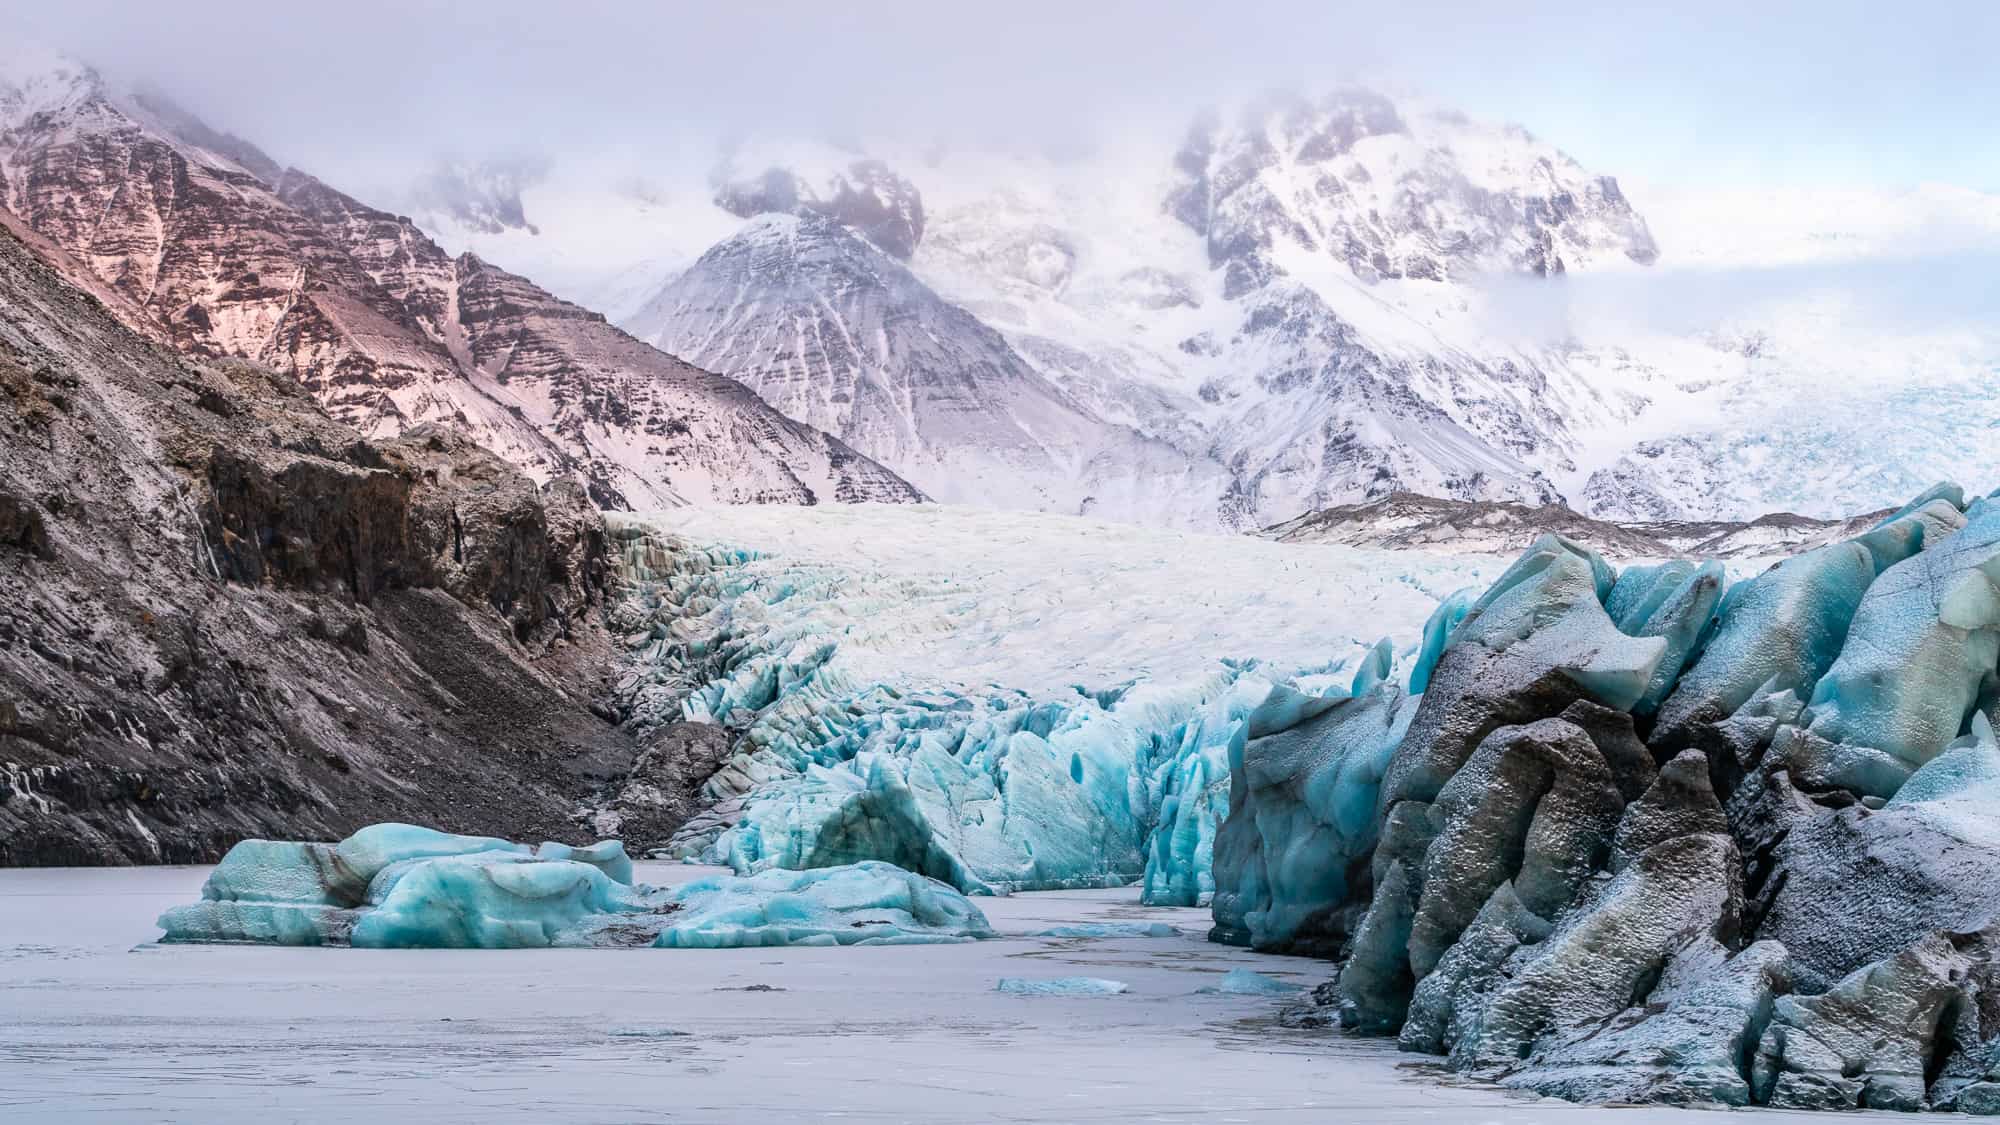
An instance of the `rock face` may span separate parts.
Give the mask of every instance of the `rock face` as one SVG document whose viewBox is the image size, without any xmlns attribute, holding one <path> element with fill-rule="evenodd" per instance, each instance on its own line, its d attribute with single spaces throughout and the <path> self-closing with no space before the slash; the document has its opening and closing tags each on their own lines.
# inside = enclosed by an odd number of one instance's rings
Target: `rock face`
<svg viewBox="0 0 2000 1125">
<path fill-rule="evenodd" d="M 601 829 L 613 832 L 641 854 L 668 845 L 673 834 L 711 804 L 702 796 L 702 787 L 729 759 L 734 749 L 728 734 L 720 725 L 677 721 L 652 732 L 607 806 L 594 820 Z"/>
<path fill-rule="evenodd" d="M 813 179 L 793 169 L 770 167 L 753 176 L 726 180 L 717 188 L 716 204 L 743 219 L 765 214 L 818 215 L 851 230 L 896 259 L 908 260 L 924 237 L 925 211 L 918 187 L 879 160 L 860 159 Z"/>
<path fill-rule="evenodd" d="M 1751 521 L 1657 522 L 1617 522 L 1590 518 L 1559 504 L 1537 506 L 1511 502 L 1459 500 L 1400 492 L 1380 499 L 1316 510 L 1261 530 L 1261 535 L 1281 541 L 1455 553 L 1510 553 L 1524 550 L 1543 534 L 1555 533 L 1613 558 L 1659 558 L 1683 555 L 1715 559 L 1761 557 L 1802 551 L 1859 535 L 1888 515 L 1887 509 L 1846 520 L 1820 520 L 1781 512 Z"/>
<path fill-rule="evenodd" d="M 1471 606 L 1443 605 L 1412 682 L 1414 711 L 1383 751 L 1372 808 L 1345 807 L 1360 854 L 1331 832 L 1337 774 L 1296 747 L 1323 743 L 1335 711 L 1248 742 L 1232 769 L 1231 813 L 1216 835 L 1216 939 L 1339 959 L 1338 982 L 1287 1019 L 1397 1035 L 1403 1049 L 1445 1056 L 1454 1069 L 1571 1100 L 2000 1112 L 1994 1064 L 2000 1041 L 1992 936 L 2000 904 L 2000 751 L 1990 715 L 1997 692 L 1989 560 L 2000 507 L 1941 486 L 1850 540 L 1826 545 L 1721 592 L 1715 563 L 1614 568 L 1576 545 L 1547 535 Z M 1316 855 L 1347 877 L 1300 881 L 1236 858 L 1250 834 L 1264 856 Z M 1311 918 L 1312 926 L 1257 930 L 1248 919 Z M 1433 631 L 1449 635 L 1432 664 Z"/>
<path fill-rule="evenodd" d="M 540 480 L 578 473 L 601 506 L 666 506 L 695 501 L 805 503 L 858 499 L 908 501 L 918 494 L 893 474 L 825 434 L 777 414 L 739 384 L 649 349 L 595 315 L 470 256 L 450 257 L 404 218 L 376 211 L 157 100 L 126 99 L 81 67 L 0 76 L 8 93 L 0 123 L 0 204 L 66 254 L 73 280 L 99 294 L 126 324 L 191 356 L 249 359 L 295 376 L 339 419 L 376 438 L 428 422 L 455 428 Z M 503 198 L 490 209 L 495 223 L 514 220 Z"/>
<path fill-rule="evenodd" d="M 369 438 L 331 419 L 304 386 L 238 360 L 183 360 L 136 336 L 61 276 L 76 267 L 45 242 L 32 251 L 8 223 L 0 236 L 0 615 L 0 865 L 212 861 L 237 840 L 254 834 L 336 838 L 371 820 L 397 816 L 553 838 L 572 836 L 576 802 L 623 775 L 639 747 L 588 709 L 611 651 L 600 618 L 611 566 L 602 520 L 575 481 L 539 485 L 451 429 L 420 425 L 392 438 Z"/>
</svg>

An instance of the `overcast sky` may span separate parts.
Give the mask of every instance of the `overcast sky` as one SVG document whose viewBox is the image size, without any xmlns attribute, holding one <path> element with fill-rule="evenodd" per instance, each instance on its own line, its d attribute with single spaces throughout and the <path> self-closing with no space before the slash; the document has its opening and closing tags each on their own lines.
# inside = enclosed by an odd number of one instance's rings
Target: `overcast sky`
<svg viewBox="0 0 2000 1125">
<path fill-rule="evenodd" d="M 1058 138 L 1080 123 L 1189 112 L 1215 98 L 1271 85 L 1329 86 L 1358 76 L 1425 93 L 1479 116 L 1513 120 L 1567 149 L 1592 169 L 1659 184 L 1910 186 L 1931 181 L 2000 191 L 1999 3 L 1688 1 L 1653 5 L 1530 2 L 1253 0 L 1214 3 L 1010 0 L 1009 4 L 763 2 L 686 4 L 340 0 L 307 4 L 213 0 L 168 4 L 86 0 L 0 0 L 8 24 L 126 77 L 152 79 L 208 119 L 261 143 L 281 159 L 333 178 L 367 180 L 450 153 L 469 156 L 651 145 L 692 130 Z"/>
</svg>

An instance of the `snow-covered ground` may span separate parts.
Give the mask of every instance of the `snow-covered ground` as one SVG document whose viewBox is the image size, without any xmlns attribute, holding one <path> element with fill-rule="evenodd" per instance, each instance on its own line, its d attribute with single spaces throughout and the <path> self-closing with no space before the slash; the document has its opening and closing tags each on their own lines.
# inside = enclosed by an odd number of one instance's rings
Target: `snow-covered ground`
<svg viewBox="0 0 2000 1125">
<path fill-rule="evenodd" d="M 1310 985 L 1326 975 L 1324 962 L 1253 954 L 1205 942 L 1206 911 L 1139 908 L 1135 890 L 1031 893 L 983 903 L 1002 938 L 962 946 L 708 951 L 409 951 L 153 945 L 157 913 L 198 896 L 206 867 L 0 871 L 0 1120 L 18 1121 L 275 1122 L 371 1119 L 384 1122 L 903 1121 L 1481 1122 L 1502 1125 L 1611 1121 L 1626 1125 L 1714 1121 L 1713 1114 L 1659 1107 L 1594 1109 L 1439 1080 L 1386 1042 L 1278 1028 L 1273 997 L 1195 993 L 1235 966 Z M 1123 995 L 1072 998 L 999 994 L 999 978 L 1110 978 L 1131 986 Z M 1181 931 L 1173 938 L 1072 939 L 1023 936 L 1064 922 L 1164 921 Z M 642 881 L 691 879 L 701 868 L 641 864 Z M 1785 1122 L 1896 1120 L 1895 1115 L 1782 1115 Z"/>
<path fill-rule="evenodd" d="M 1513 557 L 1432 554 L 1279 543 L 1242 536 L 1177 532 L 1065 516 L 936 505 L 828 505 L 806 509 L 772 506 L 701 507 L 646 514 L 639 521 L 702 543 L 728 543 L 770 555 L 745 571 L 774 575 L 803 562 L 837 569 L 847 589 L 815 607 L 822 629 L 842 636 L 842 657 L 864 662 L 867 677 L 903 684 L 996 684 L 1033 693 L 1112 686 L 1140 675 L 1161 682 L 1205 678 L 1225 659 L 1258 659 L 1283 671 L 1328 665 L 1388 636 L 1400 646 L 1413 644 L 1436 603 L 1459 588 L 1488 585 Z"/>
</svg>

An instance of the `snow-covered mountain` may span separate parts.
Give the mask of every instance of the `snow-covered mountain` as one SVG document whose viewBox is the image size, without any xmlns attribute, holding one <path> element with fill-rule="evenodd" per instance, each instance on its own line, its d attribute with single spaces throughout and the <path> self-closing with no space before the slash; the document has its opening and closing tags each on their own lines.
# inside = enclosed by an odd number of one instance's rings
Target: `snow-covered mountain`
<svg viewBox="0 0 2000 1125">
<path fill-rule="evenodd" d="M 967 448 L 990 440 L 1017 447 L 1009 408 L 970 404 L 1015 398 L 1029 386 L 1038 404 L 1061 403 L 1060 423 L 1026 428 L 1045 453 L 1034 468 L 1082 488 L 995 489 L 982 472 L 959 495 L 1149 520 L 1159 511 L 1102 501 L 1103 495 L 1176 496 L 1173 513 L 1196 525 L 1254 526 L 1343 499 L 1403 488 L 1454 496 L 1550 501 L 1559 495 L 1544 469 L 1567 467 L 1572 415 L 1607 409 L 1587 386 L 1553 385 L 1541 365 L 1462 352 L 1439 364 L 1440 340 L 1415 349 L 1383 347 L 1312 283 L 1340 270 L 1353 288 L 1399 280 L 1437 283 L 1496 271 L 1546 276 L 1597 257 L 1649 263 L 1657 250 L 1616 186 L 1531 143 L 1453 147 L 1474 126 L 1439 118 L 1419 137 L 1383 97 L 1346 91 L 1317 101 L 1275 96 L 1198 126 L 1160 170 L 1167 178 L 1122 217 L 1064 209 L 1080 184 L 1062 182 L 1049 214 L 1019 199 L 976 196 L 940 209 L 899 166 L 806 149 L 792 167 L 732 158 L 715 196 L 732 213 L 784 214 L 786 226 L 754 223 L 702 256 L 629 322 L 634 331 L 674 353 L 745 380 L 780 408 L 827 428 L 941 496 Z M 909 388 L 957 384 L 963 405 L 936 418 L 908 410 Z M 1026 175 L 989 172 L 984 183 L 1048 182 L 1075 170 L 1046 166 Z M 1093 276 L 1094 255 L 1133 263 L 1112 277 Z M 1149 235 L 1157 252 L 1132 254 L 1132 233 Z M 1079 339 L 1077 328 L 1115 331 L 1120 339 Z M 1094 466 L 1084 481 L 1068 466 Z"/>
<path fill-rule="evenodd" d="M 295 375 L 341 420 L 372 436 L 431 421 L 449 423 L 540 479 L 575 471 L 601 504 L 659 506 L 695 501 L 812 503 L 821 500 L 911 500 L 919 495 L 905 481 L 829 435 L 781 415 L 733 380 L 696 368 L 640 343 L 605 320 L 469 253 L 452 257 L 407 219 L 366 206 L 303 173 L 284 168 L 248 143 L 212 129 L 157 97 L 126 95 L 81 66 L 56 56 L 18 50 L 0 64 L 0 202 L 131 326 L 188 354 L 245 357 Z M 517 182 L 486 179 L 486 193 L 459 192 L 462 213 L 497 229 L 518 218 Z"/>
<path fill-rule="evenodd" d="M 1964 314 L 2000 277 L 2000 198 L 1940 188 L 1894 198 L 1837 193 L 1632 193 L 1525 131 L 1359 90 L 1322 96 L 1273 95 L 1206 116 L 1181 135 L 1135 131 L 1062 155 L 877 141 L 864 145 L 742 144 L 711 160 L 708 179 L 555 166 L 520 199 L 541 234 L 486 235 L 427 212 L 417 220 L 503 261 L 561 263 L 639 335 L 744 381 L 923 485 L 987 434 L 893 391 L 970 379 L 987 401 L 1010 401 L 1032 374 L 1061 396 L 1063 425 L 1036 435 L 1047 456 L 1013 463 L 1020 488 L 977 487 L 983 501 L 1105 515 L 1247 528 L 1402 490 L 1468 500 L 1567 503 L 1591 516 L 1638 521 L 1748 519 L 1781 508 L 1829 518 L 1888 505 L 1940 478 L 2000 471 L 2000 454 L 1977 437 L 2000 413 L 1987 391 L 2000 351 L 1992 320 Z M 1947 313 L 1884 306 L 1864 283 L 1885 258 L 1933 275 L 1930 254 L 1977 252 Z M 1123 509 L 1105 497 L 1161 493 L 1159 463 L 1104 460 L 1120 427 L 1177 458 L 1170 505 Z M 1048 466 L 1093 465 L 1082 487 L 1047 488 Z M 895 419 L 849 397 L 860 387 L 888 389 Z M 815 247 L 771 238 L 779 228 L 812 231 Z M 610 230 L 626 231 L 634 252 L 610 252 Z"/>
<path fill-rule="evenodd" d="M 760 213 L 667 285 L 629 323 L 634 332 L 671 354 L 740 379 L 785 414 L 832 432 L 941 500 L 1199 526 L 1227 523 L 1228 474 L 1196 449 L 1179 448 L 1102 417 L 1067 394 L 976 316 L 943 299 L 885 249 L 814 206 L 786 213 Z"/>
</svg>

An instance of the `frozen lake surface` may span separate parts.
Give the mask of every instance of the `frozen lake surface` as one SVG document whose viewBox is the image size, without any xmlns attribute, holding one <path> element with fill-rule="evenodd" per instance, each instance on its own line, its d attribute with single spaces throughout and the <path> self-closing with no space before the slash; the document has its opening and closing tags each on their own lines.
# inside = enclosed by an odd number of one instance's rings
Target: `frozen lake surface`
<svg viewBox="0 0 2000 1125">
<path fill-rule="evenodd" d="M 1327 975 L 1324 962 L 1253 954 L 1207 943 L 1208 911 L 1139 907 L 1136 889 L 1033 893 L 979 902 L 1005 938 L 966 945 L 881 948 L 481 952 L 156 946 L 153 920 L 165 907 L 197 899 L 207 868 L 0 870 L 0 1121 L 260 1122 L 343 1120 L 483 1122 L 795 1121 L 974 1122 L 1225 1122 L 1716 1123 L 1715 1113 L 1654 1108 L 1591 1109 L 1445 1081 L 1389 1043 L 1277 1028 L 1274 997 L 1195 993 L 1235 966 L 1308 985 Z M 1099 977 L 1130 984 L 1121 996 L 1017 996 L 994 991 L 1000 978 Z M 1062 924 L 1166 921 L 1181 932 L 1174 938 L 1053 939 L 1021 936 Z M 1755 1113 L 1775 1122 L 1913 1120 L 1899 1115 Z M 676 882 L 706 869 L 642 863 L 642 881 Z"/>
</svg>

